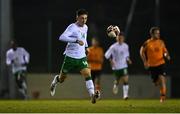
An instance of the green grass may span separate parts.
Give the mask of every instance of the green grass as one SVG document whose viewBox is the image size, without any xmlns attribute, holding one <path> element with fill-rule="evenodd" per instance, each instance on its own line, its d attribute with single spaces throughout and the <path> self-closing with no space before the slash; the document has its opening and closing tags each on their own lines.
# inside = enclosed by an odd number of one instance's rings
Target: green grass
<svg viewBox="0 0 180 114">
<path fill-rule="evenodd" d="M 136 113 L 143 112 L 141 113 L 150 112 L 155 112 L 162 113 L 167 112 L 169 113 L 180 112 L 180 100 L 176 99 L 169 99 L 164 102 L 165 103 L 160 103 L 158 99 L 154 100 L 154 99 L 145 100 L 145 99 L 138 100 L 140 99 L 133 99 L 125 101 L 124 100 L 120 100 L 116 99 L 118 100 L 101 100 L 99 101 L 95 104 L 91 104 L 89 100 L 31 100 L 27 101 L 11 100 L 1 100 L 0 103 L 0 112 L 24 112 L 22 113 L 30 112 L 34 113 L 47 112 L 61 112 L 65 113 L 67 112 L 72 113 L 70 112 L 79 113 L 88 113 L 92 112 L 101 113 L 113 113 L 136 112 Z"/>
</svg>

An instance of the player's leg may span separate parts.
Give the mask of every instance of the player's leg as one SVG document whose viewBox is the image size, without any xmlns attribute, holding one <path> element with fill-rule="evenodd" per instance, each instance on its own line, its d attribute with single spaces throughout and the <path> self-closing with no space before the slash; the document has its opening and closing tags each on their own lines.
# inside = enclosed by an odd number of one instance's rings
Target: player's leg
<svg viewBox="0 0 180 114">
<path fill-rule="evenodd" d="M 21 75 L 22 79 L 22 87 L 24 91 L 25 95 L 24 94 L 26 100 L 28 98 L 27 91 L 27 84 L 26 75 L 26 71 L 22 71 Z"/>
<path fill-rule="evenodd" d="M 122 78 L 123 82 L 123 99 L 127 100 L 129 98 L 128 94 L 129 90 L 129 86 L 128 82 L 129 78 L 128 75 L 126 75 L 122 77 L 123 79 Z"/>
<path fill-rule="evenodd" d="M 167 92 L 166 85 L 166 76 L 165 78 L 166 74 L 165 68 L 166 70 L 165 65 L 164 63 L 162 66 L 161 64 L 158 68 L 159 73 L 160 87 L 160 96 L 161 94 L 160 98 L 160 102 L 163 102 L 165 100 L 166 96 L 166 90 Z"/>
<path fill-rule="evenodd" d="M 77 64 L 79 70 L 81 74 L 85 79 L 86 87 L 88 91 L 91 98 L 91 101 L 93 104 L 96 103 L 95 91 L 94 90 L 94 84 L 92 80 L 91 73 L 91 71 L 89 67 L 88 68 L 87 58 L 83 58 L 77 61 L 78 62 L 78 66 Z"/>
<path fill-rule="evenodd" d="M 101 78 L 100 75 L 101 71 L 97 70 L 99 71 L 95 71 L 94 73 L 95 77 L 94 86 L 95 84 L 95 94 L 97 99 L 100 99 L 100 88 L 101 90 L 100 82 Z"/>
<path fill-rule="evenodd" d="M 51 96 L 54 96 L 57 84 L 59 83 L 63 83 L 67 76 L 67 73 L 72 69 L 74 65 L 74 61 L 73 58 L 72 58 L 65 56 L 65 58 L 63 64 L 61 68 L 60 73 L 59 75 L 55 75 L 55 76 L 51 84 L 50 90 Z"/>
<path fill-rule="evenodd" d="M 120 88 L 118 88 L 120 80 L 120 75 L 119 71 L 121 70 L 114 70 L 113 73 L 115 77 L 113 88 L 113 94 L 117 94 L 118 93 L 118 89 Z"/>
<path fill-rule="evenodd" d="M 25 74 L 21 71 L 20 71 L 16 73 L 15 72 L 16 82 L 16 83 L 18 87 L 19 92 L 23 95 L 24 99 L 27 99 L 27 86 L 25 78 Z"/>
<path fill-rule="evenodd" d="M 91 101 L 93 104 L 96 103 L 96 99 L 94 89 L 94 85 L 91 77 L 91 73 L 89 68 L 83 68 L 80 72 L 83 77 L 85 78 L 86 86 L 87 89 L 91 98 Z"/>
<path fill-rule="evenodd" d="M 95 71 L 91 70 L 91 75 L 93 83 L 95 84 L 95 74 L 96 76 Z"/>
<path fill-rule="evenodd" d="M 125 68 L 121 70 L 121 74 L 120 75 L 124 76 L 122 77 L 123 85 L 123 99 L 127 100 L 128 98 L 129 86 L 128 82 L 129 78 L 128 74 L 128 70 L 129 69 Z"/>
<path fill-rule="evenodd" d="M 160 102 L 163 102 L 165 100 L 166 92 L 166 81 L 165 76 L 166 74 L 164 69 L 164 65 L 159 65 L 161 66 L 154 67 L 150 69 L 151 74 L 151 78 L 152 78 L 155 85 L 160 87 L 160 95 L 161 93 L 160 98 Z"/>
<path fill-rule="evenodd" d="M 163 102 L 165 100 L 166 94 L 166 80 L 164 76 L 162 75 L 159 76 L 160 84 L 160 102 Z"/>
</svg>

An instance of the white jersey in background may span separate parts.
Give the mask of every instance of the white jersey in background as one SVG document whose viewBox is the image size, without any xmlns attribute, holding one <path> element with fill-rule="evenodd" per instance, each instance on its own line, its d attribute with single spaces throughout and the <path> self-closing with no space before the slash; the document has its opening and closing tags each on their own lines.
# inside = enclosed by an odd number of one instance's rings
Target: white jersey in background
<svg viewBox="0 0 180 114">
<path fill-rule="evenodd" d="M 12 65 L 12 72 L 15 73 L 19 71 L 26 70 L 27 70 L 27 67 L 24 65 L 22 64 L 29 63 L 29 58 L 30 58 L 29 54 L 25 49 L 21 47 L 16 47 L 18 48 L 14 51 L 12 48 L 7 51 L 6 56 L 6 64 L 8 65 Z"/>
<path fill-rule="evenodd" d="M 114 66 L 112 66 L 112 70 L 119 70 L 125 68 L 129 67 L 128 66 L 127 61 L 128 56 L 129 58 L 129 48 L 127 44 L 125 43 L 120 44 L 117 42 L 113 44 L 112 44 L 108 50 L 106 51 L 105 55 L 106 59 L 110 59 L 111 58 L 113 60 L 114 64 Z"/>
<path fill-rule="evenodd" d="M 82 59 L 80 58 L 86 57 L 85 51 L 85 47 L 88 47 L 87 42 L 87 33 L 88 29 L 87 25 L 85 25 L 82 27 L 79 26 L 75 23 L 71 24 L 70 24 L 62 34 L 59 38 L 59 40 L 66 42 L 68 42 L 68 43 L 65 50 L 64 54 L 69 57 L 77 59 Z M 77 43 L 74 43 L 77 41 L 75 40 L 80 40 L 84 42 L 84 44 L 85 45 L 81 46 Z"/>
</svg>

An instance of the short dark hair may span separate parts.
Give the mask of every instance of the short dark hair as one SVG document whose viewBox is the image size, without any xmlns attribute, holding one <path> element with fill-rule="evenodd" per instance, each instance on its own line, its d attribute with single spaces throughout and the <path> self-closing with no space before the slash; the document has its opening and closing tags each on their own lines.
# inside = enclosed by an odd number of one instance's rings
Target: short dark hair
<svg viewBox="0 0 180 114">
<path fill-rule="evenodd" d="M 121 31 L 119 34 L 119 36 L 125 36 L 124 32 Z"/>
<path fill-rule="evenodd" d="M 153 33 L 157 30 L 160 30 L 160 28 L 155 26 L 156 27 L 151 27 L 150 32 L 149 30 L 150 34 L 150 35 L 155 34 Z"/>
<path fill-rule="evenodd" d="M 76 16 L 85 15 L 83 14 L 88 15 L 88 12 L 84 9 L 78 9 L 76 12 Z"/>
</svg>

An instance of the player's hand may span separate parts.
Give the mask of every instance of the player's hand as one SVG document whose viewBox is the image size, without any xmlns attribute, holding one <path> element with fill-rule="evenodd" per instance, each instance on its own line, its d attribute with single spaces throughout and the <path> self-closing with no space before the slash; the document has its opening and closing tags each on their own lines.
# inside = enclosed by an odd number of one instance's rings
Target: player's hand
<svg viewBox="0 0 180 114">
<path fill-rule="evenodd" d="M 23 64 L 20 65 L 22 66 L 27 66 L 29 64 L 25 63 Z"/>
<path fill-rule="evenodd" d="M 131 59 L 130 59 L 128 56 L 126 60 L 129 65 L 133 64 L 132 63 Z"/>
<path fill-rule="evenodd" d="M 81 46 L 85 45 L 84 44 L 84 42 L 80 40 L 76 40 L 76 44 L 77 43 Z"/>
<path fill-rule="evenodd" d="M 149 64 L 146 62 L 144 62 L 144 66 L 146 70 L 147 69 L 149 68 Z"/>
<path fill-rule="evenodd" d="M 169 62 L 171 59 L 171 58 L 169 54 L 168 53 L 164 53 L 165 60 L 166 58 Z"/>
<path fill-rule="evenodd" d="M 131 65 L 132 63 L 133 62 L 129 59 L 128 61 L 127 59 L 128 64 Z"/>
<path fill-rule="evenodd" d="M 115 63 L 114 62 L 113 60 L 110 60 L 111 67 L 113 67 Z"/>
</svg>

